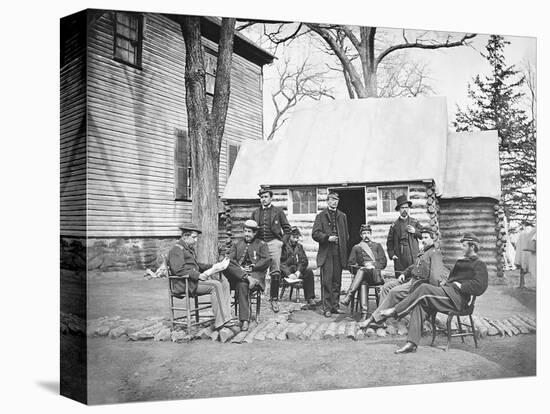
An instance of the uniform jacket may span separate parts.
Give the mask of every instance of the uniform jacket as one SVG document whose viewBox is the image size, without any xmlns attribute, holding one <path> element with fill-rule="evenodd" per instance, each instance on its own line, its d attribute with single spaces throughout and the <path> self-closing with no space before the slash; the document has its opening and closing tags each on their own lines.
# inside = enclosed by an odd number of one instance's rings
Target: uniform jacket
<svg viewBox="0 0 550 414">
<path fill-rule="evenodd" d="M 383 269 L 387 266 L 387 261 L 385 253 L 381 244 L 372 241 L 368 241 L 367 243 L 371 249 L 375 257 L 370 257 L 368 253 L 362 248 L 360 244 L 355 245 L 352 249 L 348 261 L 348 267 L 352 268 L 356 266 L 360 267 L 364 266 L 366 262 L 373 262 L 375 269 Z"/>
<path fill-rule="evenodd" d="M 421 225 L 417 220 L 409 216 L 404 220 L 398 218 L 391 226 L 387 238 L 387 247 L 388 255 L 391 260 L 395 254 L 399 259 L 394 261 L 395 270 L 397 271 L 404 270 L 413 263 L 419 252 L 419 247 L 418 240 L 421 239 Z M 403 224 L 407 225 L 409 224 L 415 227 L 415 233 L 401 232 L 399 227 Z"/>
<path fill-rule="evenodd" d="M 297 271 L 299 271 L 301 275 L 303 275 L 308 266 L 308 259 L 303 247 L 300 243 L 296 243 L 295 247 L 292 247 L 289 242 L 283 245 L 281 257 L 281 261 L 280 268 L 283 275 L 286 276 Z"/>
<path fill-rule="evenodd" d="M 331 233 L 331 229 L 330 216 L 327 208 L 321 212 L 316 216 L 312 230 L 312 239 L 319 243 L 319 247 L 317 257 L 317 264 L 319 267 L 324 264 L 327 256 L 330 243 L 328 239 Z M 347 220 L 347 215 L 339 210 L 336 210 L 336 226 L 339 239 L 338 248 L 342 267 L 345 267 L 347 263 L 347 245 L 349 238 Z"/>
<path fill-rule="evenodd" d="M 443 288 L 447 294 L 460 310 L 460 302 L 469 301 L 470 296 L 480 296 L 485 292 L 488 286 L 488 274 L 486 264 L 476 255 L 465 257 L 458 260 L 450 273 L 447 281 Z M 456 281 L 462 284 L 460 288 L 453 283 L 451 283 Z M 457 298 L 457 292 L 461 296 Z"/>
<path fill-rule="evenodd" d="M 174 246 L 169 250 L 167 261 L 172 275 L 179 276 L 189 275 L 189 288 L 191 296 L 195 294 L 200 273 L 210 268 L 212 265 L 198 263 L 196 257 L 196 253 L 193 247 L 180 240 L 178 240 Z M 173 292 L 177 294 L 181 294 L 185 293 L 185 281 L 177 280 L 173 282 Z"/>
<path fill-rule="evenodd" d="M 271 230 L 277 239 L 283 240 L 283 236 L 287 236 L 290 235 L 291 227 L 286 216 L 284 212 L 281 208 L 271 205 L 272 212 L 271 217 Z M 261 227 L 260 218 L 260 212 L 263 207 L 261 206 L 252 212 L 251 219 L 255 221 Z"/>
<path fill-rule="evenodd" d="M 445 272 L 442 254 L 433 244 L 418 253 L 417 258 L 414 264 L 405 269 L 404 274 L 406 279 L 414 279 L 410 290 L 411 293 L 420 283 L 429 283 L 435 286 L 439 286 L 439 283 Z"/>
<path fill-rule="evenodd" d="M 266 271 L 271 263 L 268 247 L 266 243 L 258 239 L 254 238 L 248 246 L 248 251 L 250 260 L 252 263 L 252 271 L 251 276 L 258 280 L 262 289 L 265 289 L 265 283 Z M 232 265 L 241 266 L 243 263 L 247 249 L 247 244 L 243 238 L 232 245 L 231 249 L 228 256 Z"/>
</svg>

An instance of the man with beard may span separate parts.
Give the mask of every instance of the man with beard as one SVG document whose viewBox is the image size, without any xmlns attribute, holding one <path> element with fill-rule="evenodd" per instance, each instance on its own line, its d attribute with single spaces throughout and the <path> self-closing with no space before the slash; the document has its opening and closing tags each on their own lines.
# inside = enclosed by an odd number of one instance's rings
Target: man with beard
<svg viewBox="0 0 550 414">
<path fill-rule="evenodd" d="M 351 270 L 356 272 L 346 295 L 340 303 L 344 306 L 348 306 L 356 291 L 361 287 L 361 293 L 360 297 L 361 303 L 361 322 L 367 318 L 368 306 L 368 292 L 367 277 L 370 272 L 371 279 L 374 272 L 379 272 L 386 267 L 387 263 L 386 256 L 381 245 L 371 240 L 372 232 L 371 226 L 367 224 L 362 224 L 360 228 L 360 234 L 362 241 L 352 248 L 348 261 L 348 266 Z"/>
<path fill-rule="evenodd" d="M 339 309 L 339 298 L 341 286 L 341 280 L 343 267 L 347 265 L 347 245 L 349 238 L 348 231 L 347 218 L 346 214 L 337 209 L 339 201 L 339 195 L 335 192 L 329 192 L 327 200 L 327 208 L 321 212 L 316 216 L 312 230 L 312 239 L 319 243 L 319 247 L 317 257 L 317 264 L 321 269 L 323 311 L 325 317 L 331 317 L 333 313 L 345 313 Z"/>
<path fill-rule="evenodd" d="M 264 290 L 266 273 L 271 261 L 267 244 L 257 238 L 258 224 L 252 220 L 246 220 L 243 227 L 244 238 L 233 244 L 228 256 L 229 260 L 229 264 L 224 273 L 234 287 L 238 298 L 239 319 L 241 323 L 241 330 L 247 331 L 249 327 L 250 312 L 249 305 L 249 296 L 251 292 L 257 289 Z"/>
<path fill-rule="evenodd" d="M 421 283 L 428 283 L 434 286 L 439 286 L 440 281 L 444 272 L 444 268 L 442 254 L 434 245 L 434 232 L 429 228 L 424 226 L 421 230 L 423 248 L 418 254 L 415 263 L 407 268 L 398 279 L 400 285 L 393 287 L 383 299 L 378 307 L 369 318 L 364 321 L 360 326 L 365 329 L 370 326 L 381 327 L 377 324 L 383 319 L 381 315 L 382 311 L 395 306 L 417 288 Z"/>
<path fill-rule="evenodd" d="M 477 255 L 479 248 L 479 239 L 472 233 L 466 233 L 461 240 L 464 257 L 458 260 L 450 273 L 447 281 L 441 281 L 439 288 L 427 283 L 421 285 L 394 307 L 381 311 L 381 318 L 395 317 L 400 318 L 410 313 L 410 318 L 407 341 L 403 347 L 395 351 L 395 354 L 415 352 L 420 341 L 422 330 L 423 321 L 427 313 L 440 312 L 460 312 L 470 305 L 473 296 L 481 296 L 488 287 L 488 274 L 486 265 Z"/>
<path fill-rule="evenodd" d="M 304 291 L 304 297 L 307 302 L 307 306 L 311 309 L 315 307 L 314 278 L 312 269 L 308 268 L 308 259 L 303 247 L 299 242 L 301 233 L 297 226 L 291 227 L 291 233 L 288 242 L 284 244 L 282 251 L 280 268 L 282 275 L 288 283 L 293 283 L 298 280 L 301 280 Z"/>
<path fill-rule="evenodd" d="M 211 265 L 203 264 L 197 262 L 195 247 L 198 237 L 201 231 L 195 224 L 187 223 L 180 226 L 182 232 L 182 236 L 170 250 L 168 254 L 167 261 L 172 275 L 179 276 L 189 275 L 188 284 L 191 297 L 210 294 L 214 319 L 214 328 L 218 329 L 224 326 L 228 326 L 233 322 L 231 316 L 230 293 L 230 287 L 228 282 L 221 274 L 217 273 L 226 269 L 229 264 L 229 260 L 225 259 L 221 262 Z M 185 294 L 185 281 L 175 280 L 172 286 L 172 291 L 176 294 Z"/>
<path fill-rule="evenodd" d="M 288 237 L 290 233 L 290 226 L 287 218 L 283 210 L 277 207 L 272 205 L 273 191 L 261 187 L 257 195 L 260 197 L 261 206 L 252 213 L 251 218 L 259 225 L 257 237 L 267 244 L 270 259 L 271 257 L 270 272 L 271 281 L 270 286 L 270 300 L 272 311 L 279 312 L 278 298 L 280 279 L 280 266 L 281 254 L 283 243 Z"/>
<path fill-rule="evenodd" d="M 414 261 L 419 251 L 419 246 L 418 241 L 421 237 L 420 228 L 420 223 L 415 219 L 409 216 L 409 212 L 413 202 L 407 200 L 406 195 L 401 195 L 397 198 L 395 210 L 399 212 L 399 218 L 391 225 L 387 238 L 387 247 L 388 257 L 394 261 L 395 276 L 399 276 L 401 272 L 414 263 Z"/>
</svg>

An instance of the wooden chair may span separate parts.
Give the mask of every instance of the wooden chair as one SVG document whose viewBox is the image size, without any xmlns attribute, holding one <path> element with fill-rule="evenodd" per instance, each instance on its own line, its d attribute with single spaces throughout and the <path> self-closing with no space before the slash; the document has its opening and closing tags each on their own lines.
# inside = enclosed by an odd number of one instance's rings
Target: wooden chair
<svg viewBox="0 0 550 414">
<path fill-rule="evenodd" d="M 255 320 L 258 324 L 260 322 L 260 318 L 261 296 L 262 292 L 259 287 L 255 287 L 252 291 L 249 292 L 249 304 L 250 314 L 252 314 L 252 305 L 256 305 L 255 316 Z M 235 290 L 234 297 L 235 315 L 238 315 L 238 292 L 239 291 Z"/>
<path fill-rule="evenodd" d="M 176 325 L 187 325 L 187 332 L 190 332 L 191 327 L 201 323 L 200 319 L 202 318 L 206 319 L 202 323 L 209 321 L 213 321 L 215 319 L 210 315 L 200 315 L 201 310 L 212 308 L 212 305 L 210 301 L 199 303 L 198 296 L 196 295 L 191 295 L 189 291 L 189 276 L 187 275 L 178 276 L 172 275 L 169 264 L 165 256 L 162 257 L 165 260 L 168 273 L 168 287 L 169 307 L 172 331 Z M 185 289 L 184 293 L 174 293 L 174 281 L 181 281 L 185 283 Z M 174 298 L 184 302 L 183 305 L 178 306 L 174 304 Z M 178 316 L 178 312 L 183 312 L 183 315 Z M 194 317 L 195 322 L 192 322 L 192 313 Z M 191 298 L 195 301 L 192 305 Z"/>
<path fill-rule="evenodd" d="M 446 329 L 439 328 L 447 334 L 447 343 L 444 351 L 448 351 L 452 337 L 460 337 L 464 344 L 464 336 L 472 336 L 474 340 L 475 348 L 478 348 L 477 338 L 478 334 L 476 331 L 472 316 L 474 308 L 476 297 L 473 296 L 468 306 L 464 310 L 455 312 L 454 311 L 448 312 L 439 312 L 447 314 Z M 432 339 L 431 346 L 433 346 L 435 341 L 437 328 L 436 327 L 436 315 L 438 312 L 434 312 L 430 314 L 430 319 L 432 326 Z M 451 327 L 452 320 L 455 315 L 457 319 L 458 332 L 453 334 Z M 461 321 L 460 316 L 468 316 L 470 324 L 464 323 Z M 463 329 L 463 325 L 470 328 L 471 332 L 469 332 L 465 329 Z"/>
<path fill-rule="evenodd" d="M 303 282 L 301 279 L 299 282 L 293 283 L 289 283 L 284 280 L 284 278 L 282 278 L 282 284 L 280 296 L 279 298 L 282 300 L 287 287 L 290 287 L 289 294 L 289 301 L 291 301 L 294 290 L 295 288 L 296 290 L 296 302 L 300 302 L 300 289 L 304 290 L 303 289 Z"/>
</svg>

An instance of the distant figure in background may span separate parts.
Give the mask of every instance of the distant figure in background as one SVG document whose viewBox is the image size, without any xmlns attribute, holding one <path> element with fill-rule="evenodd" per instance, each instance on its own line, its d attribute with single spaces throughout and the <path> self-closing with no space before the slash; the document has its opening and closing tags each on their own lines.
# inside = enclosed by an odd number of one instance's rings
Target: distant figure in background
<svg viewBox="0 0 550 414">
<path fill-rule="evenodd" d="M 332 313 L 343 313 L 339 308 L 339 298 L 341 286 L 342 270 L 347 264 L 347 245 L 349 238 L 347 220 L 346 214 L 337 209 L 339 201 L 339 195 L 335 192 L 329 192 L 327 200 L 328 208 L 317 214 L 312 230 L 312 239 L 319 243 L 319 247 L 317 257 L 317 265 L 321 268 L 322 294 L 323 310 L 325 317 L 331 317 Z"/>
<path fill-rule="evenodd" d="M 238 297 L 239 318 L 241 325 L 241 330 L 245 331 L 248 330 L 250 317 L 249 302 L 249 298 L 250 292 L 257 289 L 264 290 L 266 273 L 271 261 L 268 249 L 267 244 L 256 238 L 258 227 L 257 223 L 252 220 L 245 221 L 243 231 L 244 235 L 243 239 L 233 243 L 228 257 L 230 261 L 228 266 L 224 273 L 234 287 Z"/>
<path fill-rule="evenodd" d="M 303 247 L 299 240 L 301 233 L 297 226 L 291 227 L 291 234 L 289 240 L 283 246 L 281 258 L 281 264 L 280 268 L 283 278 L 288 279 L 288 283 L 296 283 L 293 281 L 301 280 L 304 292 L 304 297 L 307 302 L 307 306 L 311 309 L 315 308 L 314 273 L 308 266 L 308 259 Z"/>
<path fill-rule="evenodd" d="M 371 226 L 367 224 L 362 224 L 359 231 L 362 241 L 352 248 L 348 261 L 348 266 L 354 276 L 347 293 L 340 303 L 345 306 L 348 306 L 356 291 L 361 287 L 361 293 L 360 297 L 361 305 L 361 322 L 367 318 L 368 306 L 368 298 L 367 273 L 379 272 L 387 266 L 387 260 L 382 245 L 371 240 L 372 232 Z"/>
<path fill-rule="evenodd" d="M 394 268 L 396 277 L 400 275 L 402 271 L 414 263 L 419 251 L 419 245 L 418 240 L 422 237 L 420 230 L 420 223 L 409 215 L 412 202 L 407 199 L 406 195 L 401 195 L 397 197 L 395 210 L 399 212 L 399 217 L 391 226 L 387 238 L 387 250 L 389 258 L 394 261 Z"/>
<path fill-rule="evenodd" d="M 525 287 L 525 276 L 528 272 L 536 281 L 536 228 L 532 227 L 527 227 L 520 232 L 516 246 L 516 252 L 514 260 L 514 264 L 520 269 L 520 288 Z"/>
<path fill-rule="evenodd" d="M 258 232 L 256 237 L 267 244 L 271 260 L 270 269 L 270 299 L 271 307 L 274 312 L 279 312 L 278 298 L 281 273 L 280 272 L 280 265 L 283 242 L 289 237 L 291 229 L 287 218 L 283 210 L 277 207 L 272 205 L 273 191 L 261 187 L 258 193 L 260 199 L 261 206 L 252 212 L 251 219 L 258 223 Z"/>
</svg>

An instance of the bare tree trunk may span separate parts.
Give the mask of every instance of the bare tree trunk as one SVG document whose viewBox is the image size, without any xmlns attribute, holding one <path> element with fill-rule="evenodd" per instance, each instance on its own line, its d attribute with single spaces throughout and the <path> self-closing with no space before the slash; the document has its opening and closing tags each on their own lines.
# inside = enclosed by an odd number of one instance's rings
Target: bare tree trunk
<svg viewBox="0 0 550 414">
<path fill-rule="evenodd" d="M 197 251 L 199 262 L 212 263 L 218 259 L 218 211 L 219 165 L 221 145 L 229 99 L 231 59 L 233 46 L 234 19 L 222 19 L 214 95 L 211 116 L 208 111 L 205 88 L 205 73 L 201 38 L 200 17 L 192 16 L 184 16 L 182 26 L 182 31 L 186 48 L 186 66 L 185 70 L 186 100 L 188 119 L 188 129 L 191 145 L 192 179 L 192 218 L 201 228 L 203 232 Z"/>
</svg>

